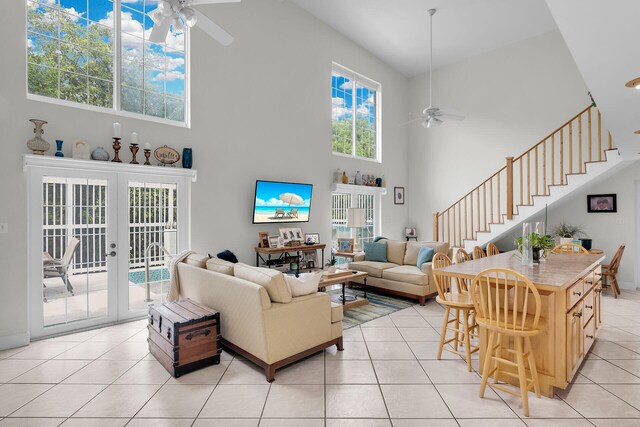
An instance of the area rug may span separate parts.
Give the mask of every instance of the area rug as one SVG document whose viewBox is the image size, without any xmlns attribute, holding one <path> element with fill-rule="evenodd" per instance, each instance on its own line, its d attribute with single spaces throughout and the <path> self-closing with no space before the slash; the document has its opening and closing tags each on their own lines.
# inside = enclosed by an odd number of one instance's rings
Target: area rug
<svg viewBox="0 0 640 427">
<path fill-rule="evenodd" d="M 368 304 L 363 305 L 350 309 L 344 311 L 343 325 L 343 329 L 347 329 L 375 319 L 415 305 L 416 301 L 388 295 L 379 294 L 368 291 L 367 296 Z M 363 291 L 353 289 L 349 289 L 347 294 L 354 294 L 361 298 L 363 297 Z M 329 294 L 334 295 L 340 294 L 342 290 L 336 289 L 328 291 Z"/>
</svg>

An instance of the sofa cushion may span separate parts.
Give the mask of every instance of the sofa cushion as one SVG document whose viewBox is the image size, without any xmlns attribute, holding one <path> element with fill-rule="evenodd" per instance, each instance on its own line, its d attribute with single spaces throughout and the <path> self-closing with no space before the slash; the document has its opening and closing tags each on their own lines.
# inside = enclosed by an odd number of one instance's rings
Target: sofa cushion
<svg viewBox="0 0 640 427">
<path fill-rule="evenodd" d="M 365 261 L 387 262 L 387 241 L 382 241 L 380 242 L 369 242 L 364 244 L 365 256 Z"/>
<path fill-rule="evenodd" d="M 343 320 L 343 305 L 337 303 L 331 302 L 331 323 L 339 322 Z"/>
<path fill-rule="evenodd" d="M 205 255 L 201 255 L 193 253 L 186 258 L 184 262 L 189 265 L 192 265 L 200 268 L 204 268 L 206 267 L 206 263 L 209 258 Z"/>
<path fill-rule="evenodd" d="M 417 261 L 418 253 L 423 245 L 417 242 L 406 242 L 406 249 L 403 262 L 404 265 L 416 265 Z"/>
<path fill-rule="evenodd" d="M 414 284 L 417 285 L 428 285 L 428 275 L 423 272 L 422 270 L 415 266 L 407 265 L 403 265 L 394 267 L 384 270 L 382 276 L 384 279 Z"/>
<path fill-rule="evenodd" d="M 292 297 L 296 297 L 310 294 L 318 292 L 318 284 L 322 276 L 322 271 L 317 273 L 302 273 L 297 277 L 288 274 L 284 276 L 287 283 L 291 291 Z"/>
<path fill-rule="evenodd" d="M 387 262 L 363 261 L 358 261 L 349 263 L 349 269 L 354 270 L 366 272 L 372 277 L 376 277 L 381 278 L 384 270 L 393 267 L 397 267 L 397 264 Z"/>
<path fill-rule="evenodd" d="M 207 260 L 206 263 L 206 268 L 212 271 L 233 276 L 234 274 L 234 264 L 230 262 L 215 257 Z"/>
<path fill-rule="evenodd" d="M 387 240 L 387 262 L 394 263 L 398 265 L 402 265 L 404 258 L 406 246 L 406 242 L 400 241 L 391 240 Z"/>
<path fill-rule="evenodd" d="M 435 253 L 433 248 L 426 246 L 422 246 L 419 251 L 416 263 L 416 267 L 421 268 L 421 266 L 425 263 L 430 262 L 433 260 L 434 254 Z"/>
<path fill-rule="evenodd" d="M 238 278 L 246 280 L 264 287 L 267 291 L 272 302 L 287 303 L 291 302 L 292 298 L 291 291 L 284 277 L 283 273 L 277 270 L 259 267 L 253 267 L 242 263 L 238 263 L 234 265 L 234 276 Z"/>
<path fill-rule="evenodd" d="M 442 254 L 448 255 L 448 254 L 450 247 L 448 242 L 420 242 L 421 245 L 433 248 L 435 253 L 444 253 Z"/>
</svg>

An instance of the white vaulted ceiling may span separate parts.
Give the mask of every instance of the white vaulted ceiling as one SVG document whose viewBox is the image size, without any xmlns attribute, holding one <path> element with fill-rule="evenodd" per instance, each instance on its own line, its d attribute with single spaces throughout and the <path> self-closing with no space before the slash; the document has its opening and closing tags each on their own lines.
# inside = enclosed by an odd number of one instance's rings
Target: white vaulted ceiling
<svg viewBox="0 0 640 427">
<path fill-rule="evenodd" d="M 452 63 L 496 49 L 555 29 L 556 25 L 544 0 L 292 0 L 292 1 L 395 68 L 405 75 L 410 77 L 428 71 L 428 9 L 435 7 L 438 11 L 434 18 L 434 68 Z"/>
</svg>

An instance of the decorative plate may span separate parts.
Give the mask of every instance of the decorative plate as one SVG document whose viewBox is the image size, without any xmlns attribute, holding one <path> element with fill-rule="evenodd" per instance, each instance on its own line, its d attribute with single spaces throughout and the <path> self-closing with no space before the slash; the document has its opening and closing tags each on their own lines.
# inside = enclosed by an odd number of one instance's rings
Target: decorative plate
<svg viewBox="0 0 640 427">
<path fill-rule="evenodd" d="M 161 163 L 170 165 L 175 163 L 180 160 L 180 155 L 178 151 L 165 145 L 154 150 L 154 155 L 155 159 Z"/>
</svg>

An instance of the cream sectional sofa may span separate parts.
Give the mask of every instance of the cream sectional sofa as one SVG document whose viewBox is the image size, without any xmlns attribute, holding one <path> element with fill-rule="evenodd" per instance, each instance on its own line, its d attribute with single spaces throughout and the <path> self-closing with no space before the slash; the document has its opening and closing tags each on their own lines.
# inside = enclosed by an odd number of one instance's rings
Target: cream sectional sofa
<svg viewBox="0 0 640 427">
<path fill-rule="evenodd" d="M 421 306 L 425 304 L 427 298 L 438 294 L 432 277 L 432 262 L 424 263 L 419 269 L 416 265 L 419 250 L 423 246 L 434 248 L 434 254 L 440 252 L 451 256 L 451 251 L 448 243 L 438 242 L 409 242 L 385 239 L 387 243 L 387 262 L 365 261 L 365 253 L 356 255 L 353 262 L 348 263 L 349 269 L 367 272 L 366 287 L 371 289 L 417 299 Z M 363 285 L 365 281 L 361 279 L 353 281 Z"/>
<path fill-rule="evenodd" d="M 239 264 L 234 264 L 218 259 L 192 254 L 183 262 L 178 264 L 179 299 L 189 298 L 220 312 L 221 333 L 223 346 L 243 356 L 264 368 L 267 381 L 273 381 L 277 369 L 335 344 L 339 350 L 343 350 L 342 325 L 342 305 L 332 303 L 328 294 L 321 292 L 293 298 L 289 286 L 279 271 Z"/>
</svg>

